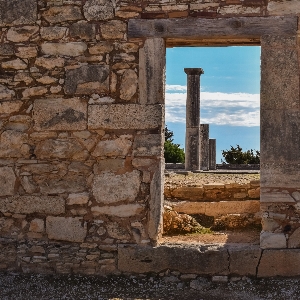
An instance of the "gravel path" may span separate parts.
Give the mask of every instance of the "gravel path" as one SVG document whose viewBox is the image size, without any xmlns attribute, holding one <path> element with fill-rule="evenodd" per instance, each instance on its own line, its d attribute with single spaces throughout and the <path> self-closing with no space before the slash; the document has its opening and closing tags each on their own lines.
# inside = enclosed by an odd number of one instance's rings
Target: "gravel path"
<svg viewBox="0 0 300 300">
<path fill-rule="evenodd" d="M 265 279 L 233 278 L 228 282 L 222 283 L 214 282 L 209 278 L 199 278 L 188 281 L 180 281 L 174 276 L 157 277 L 151 276 L 137 277 L 133 276 L 129 277 L 120 276 L 120 277 L 103 278 L 99 277 L 51 275 L 44 276 L 40 275 L 21 275 L 0 273 L 0 300 L 10 300 L 20 299 L 24 300 L 47 299 L 78 299 L 82 300 L 87 299 L 110 300 L 134 300 L 143 299 L 156 300 L 160 299 L 173 300 L 240 300 L 296 300 L 300 299 L 300 295 L 299 278 L 288 279 L 288 278 Z"/>
</svg>

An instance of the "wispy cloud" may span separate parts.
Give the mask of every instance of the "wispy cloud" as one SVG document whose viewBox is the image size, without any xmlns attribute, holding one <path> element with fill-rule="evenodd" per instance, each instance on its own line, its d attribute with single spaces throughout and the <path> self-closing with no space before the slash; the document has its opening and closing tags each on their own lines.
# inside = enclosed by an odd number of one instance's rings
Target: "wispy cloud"
<svg viewBox="0 0 300 300">
<path fill-rule="evenodd" d="M 232 93 L 219 93 L 201 92 L 201 105 L 201 123 L 221 125 L 242 126 L 259 126 L 260 100 L 260 94 Z M 185 123 L 186 119 L 185 113 L 186 101 L 186 86 L 174 85 L 166 85 L 166 122 L 178 122 Z"/>
</svg>

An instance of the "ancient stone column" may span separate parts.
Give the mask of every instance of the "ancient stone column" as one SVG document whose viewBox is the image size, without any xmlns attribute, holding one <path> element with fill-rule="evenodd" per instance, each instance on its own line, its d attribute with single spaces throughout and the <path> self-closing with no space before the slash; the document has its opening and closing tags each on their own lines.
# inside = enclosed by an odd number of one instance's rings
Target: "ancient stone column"
<svg viewBox="0 0 300 300">
<path fill-rule="evenodd" d="M 186 111 L 186 126 L 185 149 L 185 169 L 191 171 L 200 170 L 200 77 L 204 72 L 202 68 L 185 68 L 184 71 L 187 75 L 187 88 Z"/>
<path fill-rule="evenodd" d="M 205 171 L 209 170 L 209 124 L 200 124 L 200 169 Z"/>
<path fill-rule="evenodd" d="M 216 139 L 209 139 L 209 170 L 216 170 Z"/>
</svg>

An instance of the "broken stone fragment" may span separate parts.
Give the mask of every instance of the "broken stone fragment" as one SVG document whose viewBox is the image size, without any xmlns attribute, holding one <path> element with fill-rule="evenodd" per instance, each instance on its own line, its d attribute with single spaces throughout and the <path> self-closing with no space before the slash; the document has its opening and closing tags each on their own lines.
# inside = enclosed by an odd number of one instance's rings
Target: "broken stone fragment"
<svg viewBox="0 0 300 300">
<path fill-rule="evenodd" d="M 5 86 L 0 84 L 0 101 L 7 100 L 12 100 L 15 95 L 15 92 L 14 91 L 9 89 Z"/>
<path fill-rule="evenodd" d="M 27 68 L 27 64 L 22 60 L 18 58 L 18 59 L 13 60 L 9 61 L 2 62 L 1 66 L 2 66 L 3 69 L 8 69 L 23 70 Z"/>
<path fill-rule="evenodd" d="M 14 195 L 15 191 L 14 192 L 15 187 L 16 177 L 12 168 L 10 167 L 0 167 L 0 196 L 3 196 Z"/>
<path fill-rule="evenodd" d="M 31 38 L 38 34 L 39 30 L 39 27 L 37 26 L 23 26 L 21 27 L 13 27 L 8 30 L 7 35 L 7 39 L 10 41 L 17 43 L 29 41 Z"/>
<path fill-rule="evenodd" d="M 62 39 L 65 35 L 67 31 L 67 27 L 62 27 L 55 26 L 51 27 L 42 27 L 40 31 L 41 37 L 42 39 L 47 40 L 58 40 Z"/>
</svg>

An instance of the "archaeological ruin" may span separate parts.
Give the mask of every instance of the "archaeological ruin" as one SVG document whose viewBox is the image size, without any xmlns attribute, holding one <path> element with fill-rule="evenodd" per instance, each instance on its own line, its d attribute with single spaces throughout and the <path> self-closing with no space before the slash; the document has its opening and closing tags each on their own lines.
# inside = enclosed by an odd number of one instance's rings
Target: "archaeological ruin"
<svg viewBox="0 0 300 300">
<path fill-rule="evenodd" d="M 300 35 L 300 6 L 298 0 L 149 0 L 142 1 L 78 0 L 0 0 L 0 267 L 0 271 L 101 275 L 173 271 L 182 274 L 255 276 L 260 277 L 300 275 Z M 163 225 L 164 160 L 163 155 L 164 132 L 165 54 L 167 46 L 208 46 L 261 45 L 261 155 L 260 206 L 262 225 L 260 244 L 244 247 L 230 247 L 226 245 L 182 245 L 160 244 Z"/>
</svg>

